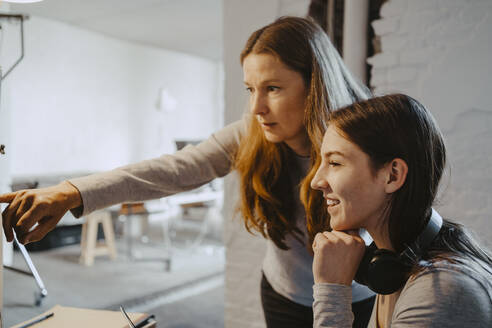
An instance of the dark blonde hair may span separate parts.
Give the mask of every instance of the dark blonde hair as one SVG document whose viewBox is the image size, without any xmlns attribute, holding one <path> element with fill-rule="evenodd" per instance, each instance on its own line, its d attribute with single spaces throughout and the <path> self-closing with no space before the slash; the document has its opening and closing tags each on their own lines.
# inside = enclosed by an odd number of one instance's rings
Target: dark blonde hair
<svg viewBox="0 0 492 328">
<path fill-rule="evenodd" d="M 241 64 L 249 54 L 269 54 L 274 56 L 291 69 L 301 74 L 308 92 L 304 120 L 305 129 L 311 143 L 311 169 L 301 183 L 300 197 L 306 210 L 307 227 L 310 243 L 316 233 L 329 227 L 329 218 L 322 205 L 322 194 L 309 188 L 310 181 L 315 173 L 313 169 L 318 158 L 322 139 L 330 112 L 337 108 L 368 98 L 370 94 L 366 88 L 357 83 L 345 66 L 342 60 L 326 34 L 320 27 L 310 20 L 297 17 L 283 17 L 251 34 L 241 54 Z M 246 229 L 251 232 L 254 230 L 269 238 L 281 249 L 287 249 L 284 239 L 287 233 L 293 233 L 298 240 L 302 241 L 301 233 L 296 227 L 292 209 L 293 203 L 286 172 L 291 150 L 283 143 L 272 143 L 266 140 L 263 132 L 256 119 L 251 115 L 246 136 L 242 139 L 235 160 L 235 167 L 239 174 L 241 185 L 239 210 L 243 216 Z"/>
</svg>

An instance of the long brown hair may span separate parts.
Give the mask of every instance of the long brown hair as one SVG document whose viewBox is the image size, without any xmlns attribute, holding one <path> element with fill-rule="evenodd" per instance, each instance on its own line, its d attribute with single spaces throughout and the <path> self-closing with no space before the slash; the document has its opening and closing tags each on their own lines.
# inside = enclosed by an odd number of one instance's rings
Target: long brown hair
<svg viewBox="0 0 492 328">
<path fill-rule="evenodd" d="M 388 225 L 389 235 L 392 245 L 397 252 L 401 252 L 406 246 L 412 244 L 427 224 L 431 214 L 431 208 L 436 196 L 446 162 L 446 150 L 442 135 L 432 115 L 420 102 L 406 95 L 394 94 L 370 99 L 341 109 L 331 114 L 329 124 L 337 128 L 343 136 L 355 144 L 370 157 L 373 170 L 377 170 L 395 158 L 399 158 L 405 161 L 408 167 L 408 171 L 405 182 L 399 190 L 393 193 L 385 218 Z M 413 260 L 415 271 L 420 270 L 420 260 L 434 261 L 439 260 L 447 260 L 453 262 L 474 263 L 488 274 L 492 274 L 492 260 L 489 252 L 480 246 L 463 226 L 444 219 L 443 228 L 428 249 L 412 249 L 417 256 Z"/>
<path fill-rule="evenodd" d="M 367 89 L 356 82 L 347 69 L 324 31 L 311 20 L 297 17 L 283 17 L 251 34 L 240 56 L 241 64 L 249 54 L 270 54 L 277 58 L 291 69 L 301 74 L 308 92 L 306 103 L 304 123 L 306 131 L 311 143 L 311 169 L 301 183 L 300 197 L 306 210 L 307 229 L 311 243 L 316 232 L 329 228 L 329 218 L 322 205 L 322 194 L 310 188 L 310 181 L 314 175 L 322 139 L 330 112 L 335 109 L 369 97 L 370 93 Z M 234 162 L 239 175 L 241 184 L 239 210 L 243 216 L 246 229 L 250 232 L 256 231 L 269 238 L 281 249 L 289 249 L 285 243 L 285 235 L 290 232 L 302 242 L 302 236 L 296 225 L 292 209 L 294 195 L 291 195 L 286 171 L 290 150 L 284 143 L 272 143 L 267 141 L 261 128 L 256 119 L 251 114 L 246 135 L 242 140 Z"/>
</svg>

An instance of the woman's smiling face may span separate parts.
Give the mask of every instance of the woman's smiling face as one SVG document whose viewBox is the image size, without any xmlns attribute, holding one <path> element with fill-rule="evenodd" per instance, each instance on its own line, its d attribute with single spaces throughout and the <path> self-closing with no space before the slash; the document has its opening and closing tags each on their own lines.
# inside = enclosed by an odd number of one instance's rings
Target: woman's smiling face
<svg viewBox="0 0 492 328">
<path fill-rule="evenodd" d="M 329 125 L 323 139 L 321 151 L 322 162 L 311 183 L 312 188 L 322 191 L 326 202 L 328 211 L 331 217 L 330 224 L 332 229 L 340 231 L 360 228 L 377 227 L 391 196 L 385 192 L 387 177 L 384 170 L 374 170 L 371 165 L 370 157 L 356 145 L 342 136 L 334 126 Z"/>
</svg>

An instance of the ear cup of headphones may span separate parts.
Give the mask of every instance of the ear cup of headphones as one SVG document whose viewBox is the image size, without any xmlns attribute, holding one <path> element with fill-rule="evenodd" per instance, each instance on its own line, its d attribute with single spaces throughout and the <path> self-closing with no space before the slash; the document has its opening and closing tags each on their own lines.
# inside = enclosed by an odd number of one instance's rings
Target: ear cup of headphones
<svg viewBox="0 0 492 328">
<path fill-rule="evenodd" d="M 399 255 L 387 249 L 377 249 L 374 242 L 367 246 L 362 260 L 361 261 L 354 280 L 359 283 L 367 286 L 376 293 L 386 295 L 397 291 L 403 286 L 407 279 L 411 269 L 411 261 L 421 256 L 421 252 L 427 248 L 439 233 L 443 223 L 442 217 L 432 208 L 431 215 L 427 224 L 423 231 L 419 234 L 413 243 L 405 248 Z"/>
<path fill-rule="evenodd" d="M 368 246 L 366 246 L 365 252 L 363 257 L 360 263 L 354 279 L 358 283 L 363 285 L 368 286 L 368 270 L 369 264 L 371 261 L 373 257 L 374 251 L 378 249 L 377 248 L 374 243 L 372 243 Z"/>
<path fill-rule="evenodd" d="M 401 260 L 397 254 L 391 251 L 384 249 L 378 249 L 373 242 L 371 245 L 367 247 L 363 258 L 360 264 L 354 280 L 359 283 L 367 286 L 376 293 L 385 295 L 390 294 L 400 289 L 406 281 L 410 267 L 401 261 Z"/>
<path fill-rule="evenodd" d="M 368 265 L 367 270 L 367 286 L 372 290 L 380 294 L 387 295 L 395 292 L 401 288 L 407 280 L 410 267 L 404 263 L 396 253 L 385 249 L 378 249 L 374 251 L 373 256 Z"/>
</svg>

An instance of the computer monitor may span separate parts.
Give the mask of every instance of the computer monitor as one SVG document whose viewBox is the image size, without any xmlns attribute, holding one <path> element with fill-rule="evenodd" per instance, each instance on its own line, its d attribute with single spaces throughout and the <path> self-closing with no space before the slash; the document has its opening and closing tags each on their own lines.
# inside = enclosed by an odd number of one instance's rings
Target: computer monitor
<svg viewBox="0 0 492 328">
<path fill-rule="evenodd" d="M 179 140 L 175 140 L 176 148 L 178 151 L 184 148 L 187 144 L 195 145 L 199 144 L 202 140 L 190 140 L 183 139 Z"/>
</svg>

